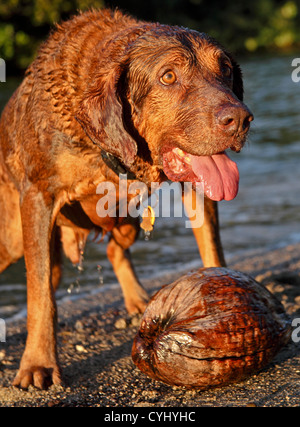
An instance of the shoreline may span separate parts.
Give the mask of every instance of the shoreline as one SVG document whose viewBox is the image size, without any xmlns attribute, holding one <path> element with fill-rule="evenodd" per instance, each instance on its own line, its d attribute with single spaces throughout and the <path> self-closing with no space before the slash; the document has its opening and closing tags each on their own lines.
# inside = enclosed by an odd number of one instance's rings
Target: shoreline
<svg viewBox="0 0 300 427">
<path fill-rule="evenodd" d="M 26 335 L 25 319 L 7 322 L 6 343 L 0 343 L 0 407 L 9 406 L 52 406 L 154 407 L 243 406 L 299 406 L 300 396 L 300 343 L 291 342 L 276 356 L 268 367 L 244 381 L 224 387 L 205 391 L 189 390 L 179 387 L 172 387 L 148 378 L 137 369 L 131 359 L 131 349 L 133 340 L 138 328 L 139 321 L 136 317 L 131 319 L 126 315 L 120 287 L 107 287 L 106 291 L 92 292 L 81 298 L 69 298 L 58 302 L 58 342 L 60 361 L 63 373 L 64 387 L 53 386 L 44 392 L 31 387 L 26 392 L 9 386 L 16 373 L 25 343 Z M 247 256 L 231 257 L 227 267 L 247 273 L 265 285 L 283 304 L 291 318 L 300 318 L 300 243 L 263 253 L 259 250 Z M 172 282 L 187 271 L 168 274 L 143 282 L 149 293 L 153 294 L 164 284 Z"/>
</svg>

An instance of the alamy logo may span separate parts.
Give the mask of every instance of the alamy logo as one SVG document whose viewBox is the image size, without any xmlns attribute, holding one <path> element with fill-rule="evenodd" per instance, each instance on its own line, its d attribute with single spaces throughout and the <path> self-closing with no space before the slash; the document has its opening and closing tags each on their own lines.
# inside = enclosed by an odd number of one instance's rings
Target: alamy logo
<svg viewBox="0 0 300 427">
<path fill-rule="evenodd" d="M 294 58 L 291 65 L 296 68 L 292 71 L 292 73 L 291 78 L 292 76 L 292 81 L 296 83 L 300 82 L 300 58 Z"/>
<path fill-rule="evenodd" d="M 293 330 L 291 338 L 294 343 L 299 343 L 300 341 L 300 318 L 294 318 L 292 322 L 292 327 L 296 328 Z"/>
<path fill-rule="evenodd" d="M 102 196 L 97 203 L 96 208 L 97 215 L 102 218 L 107 217 L 125 217 L 130 216 L 134 218 L 142 217 L 147 206 L 151 206 L 156 218 L 160 216 L 165 218 L 174 215 L 174 217 L 184 217 L 184 214 L 190 219 L 184 223 L 186 228 L 199 228 L 203 225 L 204 215 L 204 188 L 203 183 L 195 183 L 196 191 L 192 190 L 192 183 L 186 182 L 181 184 L 178 182 L 165 182 L 159 185 L 156 181 L 151 183 L 150 198 L 149 195 L 149 190 L 146 184 L 139 181 L 134 181 L 128 184 L 126 175 L 119 175 L 119 185 L 117 186 L 112 182 L 107 181 L 100 183 L 97 187 L 96 193 Z M 181 204 L 176 203 L 176 199 L 181 199 L 184 193 L 184 212 Z M 174 203 L 171 202 L 173 197 Z"/>
<path fill-rule="evenodd" d="M 0 59 L 0 82 L 6 82 L 6 65 L 5 61 L 1 58 Z"/>
</svg>

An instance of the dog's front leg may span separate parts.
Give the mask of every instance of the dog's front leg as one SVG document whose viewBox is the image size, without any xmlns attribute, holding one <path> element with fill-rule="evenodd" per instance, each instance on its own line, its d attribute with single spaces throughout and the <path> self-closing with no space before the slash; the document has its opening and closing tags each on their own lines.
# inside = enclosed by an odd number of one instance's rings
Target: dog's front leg
<svg viewBox="0 0 300 427">
<path fill-rule="evenodd" d="M 53 383 L 58 385 L 61 381 L 57 358 L 56 339 L 56 306 L 51 281 L 51 243 L 55 206 L 53 199 L 32 186 L 21 195 L 20 204 L 22 223 L 24 247 L 24 253 L 27 272 L 27 325 L 28 333 L 26 347 L 21 362 L 19 371 L 12 385 L 28 388 L 30 384 L 42 389 Z"/>
<path fill-rule="evenodd" d="M 193 232 L 197 243 L 204 267 L 226 267 L 220 235 L 219 225 L 218 208 L 217 202 L 213 201 L 206 197 L 204 197 L 203 223 L 201 227 L 193 227 Z M 191 216 L 188 204 L 191 203 L 191 198 L 186 199 L 184 192 L 183 195 L 183 201 L 187 209 L 188 214 L 191 218 L 195 214 L 192 210 Z M 196 207 L 196 194 L 194 190 L 192 190 L 192 205 Z"/>
</svg>

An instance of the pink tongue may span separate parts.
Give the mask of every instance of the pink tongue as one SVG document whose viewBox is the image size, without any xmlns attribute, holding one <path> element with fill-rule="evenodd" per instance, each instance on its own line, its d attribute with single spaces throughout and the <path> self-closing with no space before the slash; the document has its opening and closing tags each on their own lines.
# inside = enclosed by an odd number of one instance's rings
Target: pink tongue
<svg viewBox="0 0 300 427">
<path fill-rule="evenodd" d="M 203 182 L 205 194 L 212 200 L 219 201 L 223 199 L 227 200 L 231 200 L 235 198 L 238 192 L 239 182 L 239 172 L 236 163 L 229 158 L 226 153 L 209 156 L 190 156 L 192 161 L 191 163 L 193 172 L 199 180 L 199 182 Z"/>
</svg>

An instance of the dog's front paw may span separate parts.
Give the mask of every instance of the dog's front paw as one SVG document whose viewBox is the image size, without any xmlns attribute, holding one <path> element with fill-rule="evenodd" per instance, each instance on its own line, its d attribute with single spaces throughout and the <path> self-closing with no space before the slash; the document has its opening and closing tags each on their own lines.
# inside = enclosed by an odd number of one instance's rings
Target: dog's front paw
<svg viewBox="0 0 300 427">
<path fill-rule="evenodd" d="M 32 385 L 40 389 L 46 389 L 52 385 L 60 385 L 62 384 L 60 368 L 56 363 L 51 366 L 46 365 L 47 367 L 33 365 L 27 366 L 22 362 L 20 368 L 12 384 L 14 386 L 19 387 L 23 389 L 28 389 L 29 386 Z"/>
<path fill-rule="evenodd" d="M 140 314 L 144 313 L 145 310 L 147 306 L 149 299 L 149 297 L 147 293 L 141 286 L 134 290 L 137 291 L 129 295 L 125 295 L 125 305 L 128 313 L 132 315 L 140 313 Z"/>
</svg>

